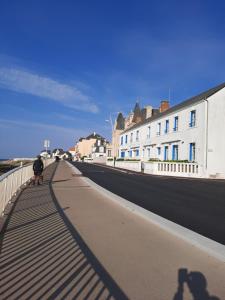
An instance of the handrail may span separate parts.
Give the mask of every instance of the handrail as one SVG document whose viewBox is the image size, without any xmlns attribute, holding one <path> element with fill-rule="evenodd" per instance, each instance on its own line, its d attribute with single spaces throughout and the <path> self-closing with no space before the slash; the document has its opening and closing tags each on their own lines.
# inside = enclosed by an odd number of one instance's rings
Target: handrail
<svg viewBox="0 0 225 300">
<path fill-rule="evenodd" d="M 9 170 L 9 171 L 5 173 L 0 176 L 0 182 L 10 175 L 11 174 L 13 173 L 22 167 L 23 166 L 20 166 L 15 168 L 11 170 Z"/>
<path fill-rule="evenodd" d="M 10 203 L 12 197 L 15 195 L 22 185 L 26 183 L 32 178 L 33 174 L 33 165 L 31 162 L 30 164 L 23 166 L 21 166 L 9 171 L 6 173 L 0 176 L 0 215 L 3 215 L 7 204 Z M 46 159 L 48 160 L 44 160 L 44 168 L 45 168 L 53 162 L 56 160 L 52 159 Z"/>
</svg>

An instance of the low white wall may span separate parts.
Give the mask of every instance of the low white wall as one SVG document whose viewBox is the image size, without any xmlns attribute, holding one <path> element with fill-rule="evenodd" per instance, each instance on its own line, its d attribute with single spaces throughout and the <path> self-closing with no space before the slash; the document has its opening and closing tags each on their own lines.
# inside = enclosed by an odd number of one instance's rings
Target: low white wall
<svg viewBox="0 0 225 300">
<path fill-rule="evenodd" d="M 107 164 L 106 163 L 106 157 L 94 157 L 93 159 L 93 163 Z"/>
<path fill-rule="evenodd" d="M 138 162 L 132 161 L 116 161 L 115 163 L 115 167 L 121 168 L 134 171 L 140 172 L 141 170 L 141 163 L 139 160 Z"/>
<path fill-rule="evenodd" d="M 185 177 L 194 177 L 199 178 L 203 177 L 202 169 L 200 168 L 198 164 L 194 163 L 183 163 L 163 162 L 146 162 L 145 164 L 144 173 L 158 175 L 172 176 Z"/>
<path fill-rule="evenodd" d="M 203 178 L 207 178 L 207 177 L 203 172 L 203 168 L 198 165 L 199 164 L 193 163 L 185 163 L 163 162 L 143 162 L 137 161 L 139 162 L 127 161 L 116 161 L 115 163 L 115 167 L 121 168 L 134 171 L 141 172 L 141 166 L 143 167 L 143 171 L 147 174 L 158 175 L 171 176 L 184 177 Z M 106 165 L 114 167 L 114 161 L 108 161 L 107 160 Z"/>
<path fill-rule="evenodd" d="M 0 176 L 0 215 L 4 214 L 4 211 L 6 206 L 9 202 L 14 194 L 17 192 L 20 187 L 31 179 L 34 173 L 33 170 L 33 165 L 31 162 L 30 164 L 23 166 L 18 167 Z M 55 159 L 45 159 L 44 161 L 43 159 L 44 168 L 45 168 L 49 165 L 55 161 Z"/>
<path fill-rule="evenodd" d="M 109 161 L 108 159 L 106 162 L 107 167 L 108 166 L 114 166 L 114 161 L 112 160 Z"/>
</svg>

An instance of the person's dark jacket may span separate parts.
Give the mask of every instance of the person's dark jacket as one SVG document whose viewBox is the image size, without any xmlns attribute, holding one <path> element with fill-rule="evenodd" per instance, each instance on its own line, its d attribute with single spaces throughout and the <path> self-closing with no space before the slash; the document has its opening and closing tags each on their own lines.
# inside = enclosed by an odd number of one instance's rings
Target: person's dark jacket
<svg viewBox="0 0 225 300">
<path fill-rule="evenodd" d="M 41 159 L 38 159 L 34 161 L 33 166 L 33 171 L 38 172 L 42 172 L 44 167 L 43 163 Z"/>
</svg>

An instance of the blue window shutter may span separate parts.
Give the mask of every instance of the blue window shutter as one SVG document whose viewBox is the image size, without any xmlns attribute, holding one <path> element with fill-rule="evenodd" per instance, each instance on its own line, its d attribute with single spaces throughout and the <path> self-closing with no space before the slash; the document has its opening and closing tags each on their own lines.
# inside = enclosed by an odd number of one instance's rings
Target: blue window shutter
<svg viewBox="0 0 225 300">
<path fill-rule="evenodd" d="M 193 147 L 192 143 L 190 143 L 189 148 L 189 160 L 192 161 L 192 145 Z"/>
<path fill-rule="evenodd" d="M 175 158 L 175 146 L 173 144 L 172 151 L 172 160 L 176 159 Z"/>
</svg>

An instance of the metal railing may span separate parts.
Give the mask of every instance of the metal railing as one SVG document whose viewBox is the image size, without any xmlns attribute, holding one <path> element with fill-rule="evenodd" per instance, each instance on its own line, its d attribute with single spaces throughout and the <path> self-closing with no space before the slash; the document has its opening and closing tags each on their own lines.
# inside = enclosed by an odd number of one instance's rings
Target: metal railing
<svg viewBox="0 0 225 300">
<path fill-rule="evenodd" d="M 21 186 L 30 181 L 33 176 L 33 164 L 29 164 L 25 166 L 21 166 L 14 169 L 0 176 L 0 215 L 4 215 L 4 211 L 6 207 L 6 205 L 10 202 L 12 198 L 19 190 Z M 45 168 L 53 162 L 56 160 L 54 159 L 45 159 L 47 160 L 43 160 L 44 165 L 44 169 Z"/>
</svg>

